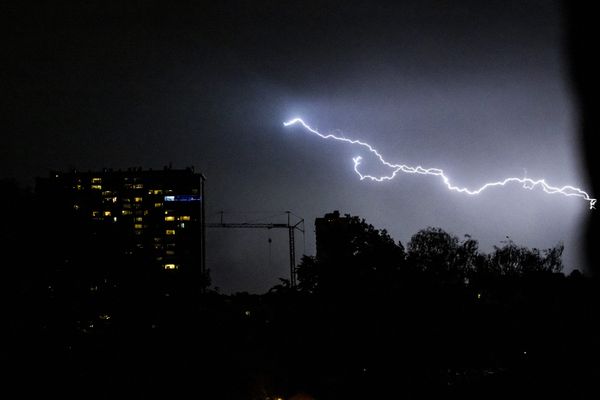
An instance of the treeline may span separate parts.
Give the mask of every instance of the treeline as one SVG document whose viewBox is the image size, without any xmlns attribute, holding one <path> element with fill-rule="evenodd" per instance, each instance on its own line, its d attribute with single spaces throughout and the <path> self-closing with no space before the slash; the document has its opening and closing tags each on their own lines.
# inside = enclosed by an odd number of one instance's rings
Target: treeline
<svg viewBox="0 0 600 400">
<path fill-rule="evenodd" d="M 364 286 L 375 283 L 370 280 L 380 280 L 382 284 L 389 285 L 396 279 L 415 277 L 436 281 L 441 284 L 471 286 L 524 277 L 558 274 L 563 270 L 562 255 L 564 248 L 562 243 L 547 249 L 530 248 L 516 244 L 508 236 L 501 246 L 494 246 L 494 250 L 488 254 L 480 251 L 478 241 L 467 234 L 462 240 L 440 228 L 429 227 L 413 235 L 405 248 L 400 242 L 395 242 L 385 230 L 379 230 L 355 216 L 345 215 L 344 228 L 335 234 L 339 237 L 319 256 L 304 256 L 297 270 L 299 285 L 299 290 L 310 293 L 333 289 L 337 286 L 346 286 L 352 279 Z M 578 269 L 571 272 L 575 276 L 582 275 Z"/>
</svg>

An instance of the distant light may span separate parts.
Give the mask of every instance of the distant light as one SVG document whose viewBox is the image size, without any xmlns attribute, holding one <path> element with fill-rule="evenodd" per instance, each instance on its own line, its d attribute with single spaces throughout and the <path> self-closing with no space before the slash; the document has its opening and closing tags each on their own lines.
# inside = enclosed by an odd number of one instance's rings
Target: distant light
<svg viewBox="0 0 600 400">
<path fill-rule="evenodd" d="M 478 293 L 477 295 L 477 299 L 481 299 L 481 293 Z"/>
<path fill-rule="evenodd" d="M 201 201 L 201 197 L 198 195 L 166 195 L 168 196 L 164 196 L 164 201 L 167 202 L 194 202 Z"/>
</svg>

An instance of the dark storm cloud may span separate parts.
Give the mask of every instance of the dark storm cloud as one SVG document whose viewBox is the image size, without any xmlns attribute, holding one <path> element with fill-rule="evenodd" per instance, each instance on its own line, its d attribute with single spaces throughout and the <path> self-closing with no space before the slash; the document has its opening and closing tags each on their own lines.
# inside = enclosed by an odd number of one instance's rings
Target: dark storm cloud
<svg viewBox="0 0 600 400">
<path fill-rule="evenodd" d="M 567 265 L 579 266 L 579 220 L 588 210 L 583 202 L 514 188 L 491 191 L 476 199 L 448 193 L 433 179 L 402 176 L 385 186 L 358 181 L 351 168 L 353 148 L 319 141 L 298 130 L 283 130 L 281 122 L 298 114 L 322 130 L 338 129 L 377 145 L 391 161 L 442 168 L 459 184 L 470 187 L 508 175 L 544 177 L 554 185 L 572 184 L 586 187 L 579 161 L 573 111 L 564 67 L 561 10 L 555 2 L 458 1 L 362 2 L 237 2 L 209 4 L 144 2 L 132 5 L 107 4 L 16 6 L 4 13 L 10 33 L 6 44 L 8 61 L 2 73 L 3 108 L 8 116 L 0 165 L 3 176 L 14 176 L 26 182 L 52 168 L 88 168 L 140 166 L 157 168 L 172 161 L 175 166 L 194 165 L 207 174 L 209 216 L 220 210 L 276 212 L 290 209 L 308 219 L 307 251 L 313 252 L 312 220 L 333 208 L 362 216 L 377 227 L 387 228 L 397 240 L 407 241 L 411 234 L 428 225 L 440 226 L 460 235 L 470 232 L 486 249 L 508 236 L 525 245 L 547 248 L 564 239 Z M 273 235 L 272 260 L 269 264 L 266 233 L 218 233 L 210 237 L 209 262 L 216 285 L 228 290 L 265 290 L 287 273 L 285 240 Z"/>
</svg>

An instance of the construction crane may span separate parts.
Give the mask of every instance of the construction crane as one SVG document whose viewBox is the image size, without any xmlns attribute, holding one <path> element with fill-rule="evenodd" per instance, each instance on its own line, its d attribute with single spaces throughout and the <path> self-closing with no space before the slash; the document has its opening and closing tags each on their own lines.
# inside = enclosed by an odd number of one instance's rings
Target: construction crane
<svg viewBox="0 0 600 400">
<path fill-rule="evenodd" d="M 290 288 L 296 288 L 296 269 L 295 246 L 295 231 L 298 230 L 304 234 L 304 219 L 296 216 L 299 220 L 293 225 L 290 216 L 294 214 L 290 211 L 286 211 L 287 217 L 287 223 L 256 223 L 244 222 L 232 223 L 223 221 L 223 211 L 220 212 L 220 223 L 207 223 L 205 227 L 214 228 L 243 228 L 266 229 L 284 228 L 288 230 L 289 240 L 290 273 Z"/>
</svg>

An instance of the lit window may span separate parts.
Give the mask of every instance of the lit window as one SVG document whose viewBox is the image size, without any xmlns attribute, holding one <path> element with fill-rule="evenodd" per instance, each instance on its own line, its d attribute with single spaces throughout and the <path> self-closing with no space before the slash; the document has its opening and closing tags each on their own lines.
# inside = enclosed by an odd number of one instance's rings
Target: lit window
<svg viewBox="0 0 600 400">
<path fill-rule="evenodd" d="M 103 183 L 102 182 L 102 178 L 96 177 L 95 177 L 91 179 L 91 182 L 95 184 Z"/>
<path fill-rule="evenodd" d="M 162 194 L 164 192 L 160 189 L 153 189 L 155 190 L 151 190 L 150 189 L 149 194 L 158 195 Z"/>
<path fill-rule="evenodd" d="M 116 203 L 117 201 L 117 197 L 113 197 L 112 200 L 113 203 Z"/>
<path fill-rule="evenodd" d="M 180 215 L 179 220 L 184 221 L 190 221 L 191 219 L 191 217 L 186 215 L 182 215 L 184 216 L 181 216 Z"/>
<path fill-rule="evenodd" d="M 80 191 L 83 190 L 84 187 L 82 185 L 78 184 L 77 186 L 76 184 L 76 189 Z"/>
<path fill-rule="evenodd" d="M 175 221 L 175 216 L 165 216 L 164 219 L 166 221 Z"/>
<path fill-rule="evenodd" d="M 143 220 L 143 217 L 135 217 L 135 221 L 140 222 L 144 221 Z"/>
<path fill-rule="evenodd" d="M 178 225 L 182 228 L 185 228 L 185 223 L 183 222 Z"/>
<path fill-rule="evenodd" d="M 135 197 L 134 200 L 134 202 L 138 203 L 142 202 L 142 197 Z"/>
<path fill-rule="evenodd" d="M 175 253 L 175 251 L 173 250 L 166 250 L 165 254 L 168 255 L 174 255 Z"/>
<path fill-rule="evenodd" d="M 103 213 L 105 217 L 110 217 L 112 215 L 111 211 L 104 211 L 104 213 Z"/>
<path fill-rule="evenodd" d="M 118 220 L 116 216 L 114 217 L 113 218 L 114 223 L 115 222 L 119 221 Z"/>
<path fill-rule="evenodd" d="M 74 204 L 73 206 L 74 210 L 79 210 L 80 208 L 81 207 L 77 204 Z"/>
<path fill-rule="evenodd" d="M 162 207 L 163 205 L 163 203 L 154 203 L 154 207 L 157 208 Z"/>
<path fill-rule="evenodd" d="M 134 224 L 134 228 L 137 229 L 142 229 L 143 227 L 143 225 L 141 224 Z"/>
<path fill-rule="evenodd" d="M 143 213 L 143 215 L 148 215 L 149 213 L 149 211 L 148 210 L 144 210 Z"/>
<path fill-rule="evenodd" d="M 176 264 L 164 264 L 163 266 L 165 270 L 174 270 L 178 269 L 178 265 Z"/>
<path fill-rule="evenodd" d="M 102 190 L 102 185 L 93 185 L 95 184 L 91 185 L 91 189 L 94 190 Z"/>
<path fill-rule="evenodd" d="M 102 215 L 100 211 L 92 211 L 92 217 L 100 217 Z"/>
<path fill-rule="evenodd" d="M 122 215 L 130 215 L 133 213 L 129 210 L 122 210 Z"/>
<path fill-rule="evenodd" d="M 175 232 L 177 231 L 173 230 L 169 229 L 171 230 L 166 230 L 166 235 L 174 235 L 177 233 Z"/>
<path fill-rule="evenodd" d="M 139 183 L 140 184 L 136 184 L 132 187 L 135 189 L 143 189 L 143 184 Z"/>
</svg>

